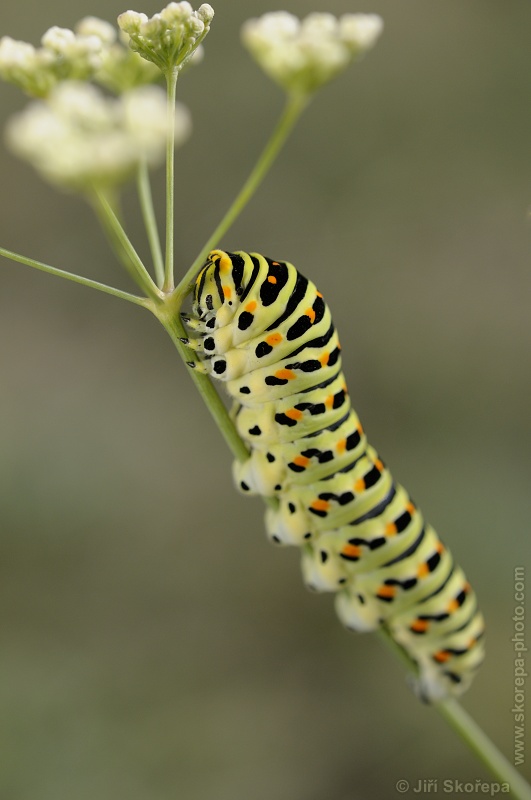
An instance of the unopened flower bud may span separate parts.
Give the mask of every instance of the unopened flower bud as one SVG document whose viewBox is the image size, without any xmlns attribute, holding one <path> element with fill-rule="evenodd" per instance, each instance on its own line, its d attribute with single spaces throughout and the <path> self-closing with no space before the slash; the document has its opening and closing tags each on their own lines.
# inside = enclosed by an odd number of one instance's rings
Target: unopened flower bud
<svg viewBox="0 0 531 800">
<path fill-rule="evenodd" d="M 75 27 L 75 32 L 80 35 L 85 36 L 96 36 L 106 45 L 111 45 L 116 41 L 117 35 L 116 29 L 109 23 L 101 19 L 94 16 L 87 16 L 78 22 Z"/>
<path fill-rule="evenodd" d="M 260 18 L 248 20 L 242 28 L 242 41 L 264 71 L 291 94 L 309 95 L 341 72 L 356 58 L 360 56 L 374 44 L 382 29 L 382 19 L 376 15 L 352 14 L 345 15 L 339 20 L 329 13 L 313 13 L 301 21 L 289 12 L 267 13 Z"/>
<path fill-rule="evenodd" d="M 118 17 L 118 23 L 122 31 L 129 35 L 128 46 L 147 60 L 153 62 L 165 75 L 176 68 L 180 70 L 190 60 L 209 30 L 214 13 L 212 8 L 207 4 L 202 5 L 198 11 L 194 11 L 189 2 L 170 2 L 163 10 L 150 18 L 132 11 L 126 12 Z"/>
</svg>

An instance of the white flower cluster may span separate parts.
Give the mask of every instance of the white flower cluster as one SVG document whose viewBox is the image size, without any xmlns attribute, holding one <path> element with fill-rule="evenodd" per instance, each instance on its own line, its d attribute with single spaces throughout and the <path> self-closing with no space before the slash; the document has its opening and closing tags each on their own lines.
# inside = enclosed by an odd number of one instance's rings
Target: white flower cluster
<svg viewBox="0 0 531 800">
<path fill-rule="evenodd" d="M 6 35 L 0 41 L 0 78 L 13 83 L 32 96 L 45 98 L 58 83 L 65 80 L 94 80 L 117 94 L 145 84 L 154 82 L 160 78 L 160 69 L 133 52 L 128 45 L 129 37 L 122 33 L 124 41 L 119 43 L 117 29 L 108 22 L 90 15 L 77 23 L 73 31 L 57 27 L 50 28 L 41 39 L 42 47 L 36 48 L 26 42 L 16 41 Z"/>
<path fill-rule="evenodd" d="M 168 123 L 165 91 L 161 88 L 150 86 L 141 87 L 125 93 L 118 99 L 105 97 L 96 87 L 84 83 L 64 82 L 53 90 L 47 102 L 37 101 L 10 120 L 6 132 L 8 144 L 15 153 L 29 161 L 46 179 L 64 187 L 79 190 L 115 185 L 127 178 L 144 158 L 153 166 L 164 160 Z M 177 104 L 175 124 L 177 146 L 182 144 L 191 132 L 190 114 L 182 104 Z"/>
<path fill-rule="evenodd" d="M 43 35 L 40 48 L 35 48 L 30 44 L 5 36 L 0 39 L 0 77 L 16 85 L 28 94 L 38 97 L 46 97 L 57 83 L 64 80 L 89 80 L 101 64 L 103 50 L 108 41 L 111 30 L 115 36 L 114 28 L 98 19 L 99 25 L 87 26 L 76 34 L 71 30 L 54 26 Z"/>
<path fill-rule="evenodd" d="M 191 58 L 210 29 L 210 25 L 215 12 L 209 4 L 203 4 L 195 12 L 189 2 L 170 2 L 161 12 L 149 18 L 143 13 L 128 11 L 118 16 L 118 23 L 122 31 L 129 36 L 129 47 L 147 60 L 156 64 L 161 71 L 166 73 L 176 67 L 180 68 Z"/>
<path fill-rule="evenodd" d="M 329 13 L 313 13 L 301 21 L 290 13 L 282 11 L 264 14 L 261 18 L 247 20 L 242 29 L 242 41 L 264 71 L 289 93 L 308 95 L 333 78 L 374 45 L 383 28 L 383 21 L 378 15 L 356 14 L 346 14 L 338 19 Z"/>
</svg>

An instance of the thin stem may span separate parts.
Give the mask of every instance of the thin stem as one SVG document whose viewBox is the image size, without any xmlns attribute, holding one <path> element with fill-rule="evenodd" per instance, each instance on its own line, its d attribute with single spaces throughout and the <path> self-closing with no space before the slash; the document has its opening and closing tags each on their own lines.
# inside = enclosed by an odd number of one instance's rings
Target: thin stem
<svg viewBox="0 0 531 800">
<path fill-rule="evenodd" d="M 511 795 L 519 800 L 531 800 L 531 788 L 512 764 L 502 754 L 480 727 L 460 705 L 456 699 L 450 698 L 432 705 L 485 765 L 493 775 L 503 783 L 509 783 Z M 387 629 L 381 627 L 378 632 L 379 637 L 410 670 L 417 672 L 416 666 L 403 648 L 394 641 Z"/>
<path fill-rule="evenodd" d="M 141 306 L 149 307 L 149 301 L 142 297 L 137 296 L 121 290 L 67 271 L 62 270 L 2 248 L 0 248 L 0 255 L 11 260 L 21 263 L 47 273 L 94 289 Z"/>
<path fill-rule="evenodd" d="M 190 366 L 191 363 L 200 364 L 194 352 L 185 345 L 182 340 L 188 338 L 187 332 L 182 323 L 180 316 L 180 307 L 175 309 L 172 303 L 166 302 L 163 307 L 153 305 L 151 309 L 169 334 L 183 361 L 187 364 L 188 370 L 203 400 L 233 455 L 238 461 L 243 462 L 249 458 L 249 452 L 248 447 L 239 435 L 233 421 L 208 375 L 205 374 Z M 262 498 L 267 505 L 274 508 L 278 507 L 278 502 L 275 497 Z"/>
<path fill-rule="evenodd" d="M 239 435 L 233 422 L 208 376 L 189 367 L 189 372 L 202 398 L 214 419 L 232 453 L 237 460 L 244 461 L 249 457 L 248 449 Z M 166 314 L 160 309 L 154 311 L 175 345 L 181 357 L 185 363 L 192 362 L 197 363 L 197 360 L 191 350 L 184 345 L 181 339 L 188 336 L 178 314 Z"/>
<path fill-rule="evenodd" d="M 190 268 L 180 282 L 174 294 L 179 298 L 184 297 L 190 288 L 190 284 L 212 248 L 216 246 L 221 238 L 232 225 L 258 188 L 267 173 L 308 102 L 308 97 L 297 95 L 291 95 L 288 99 L 283 112 L 271 136 L 249 176 L 227 212 L 212 234 L 205 243 Z"/>
<path fill-rule="evenodd" d="M 166 245 L 164 279 L 163 287 L 165 292 L 171 292 L 174 287 L 174 153 L 175 147 L 174 143 L 175 131 L 175 104 L 178 70 L 174 68 L 166 75 L 167 89 L 167 104 L 168 126 L 166 153 Z"/>
<path fill-rule="evenodd" d="M 145 291 L 146 295 L 156 301 L 161 302 L 162 294 L 152 279 L 126 233 L 111 205 L 107 197 L 101 191 L 94 191 L 95 209 L 101 221 L 118 256 L 128 272 L 137 285 Z"/>
<path fill-rule="evenodd" d="M 153 202 L 147 162 L 143 159 L 139 164 L 137 176 L 137 188 L 144 222 L 149 242 L 157 285 L 162 288 L 164 281 L 164 262 L 159 234 L 156 219 Z"/>
<path fill-rule="evenodd" d="M 459 704 L 454 698 L 440 702 L 435 706 L 441 715 L 460 736 L 500 782 L 509 784 L 511 795 L 518 800 L 531 800 L 531 788 L 518 771 L 501 753 L 480 727 Z"/>
</svg>

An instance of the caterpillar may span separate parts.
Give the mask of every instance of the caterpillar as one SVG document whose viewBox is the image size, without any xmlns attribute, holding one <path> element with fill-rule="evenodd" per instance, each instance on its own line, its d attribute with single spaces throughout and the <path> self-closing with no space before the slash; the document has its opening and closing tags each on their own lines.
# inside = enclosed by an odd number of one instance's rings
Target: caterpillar
<svg viewBox="0 0 531 800">
<path fill-rule="evenodd" d="M 195 282 L 191 314 L 182 313 L 191 335 L 182 341 L 199 355 L 198 369 L 221 381 L 234 401 L 231 413 L 238 432 L 249 448 L 249 460 L 234 463 L 234 482 L 243 493 L 278 499 L 266 509 L 265 524 L 269 538 L 274 544 L 299 546 L 302 550 L 302 574 L 308 589 L 336 593 L 336 612 L 348 630 L 373 631 L 383 624 L 417 666 L 416 692 L 422 700 L 432 703 L 467 690 L 484 656 L 484 622 L 473 591 L 464 574 L 404 488 L 397 483 L 367 438 L 350 400 L 341 366 L 341 348 L 329 309 L 315 285 L 287 262 L 275 261 L 255 253 L 212 251 Z"/>
</svg>

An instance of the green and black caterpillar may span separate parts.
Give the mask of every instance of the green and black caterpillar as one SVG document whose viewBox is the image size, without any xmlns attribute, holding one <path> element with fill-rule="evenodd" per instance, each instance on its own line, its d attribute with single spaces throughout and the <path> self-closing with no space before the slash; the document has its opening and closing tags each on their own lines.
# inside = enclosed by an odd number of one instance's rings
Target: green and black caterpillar
<svg viewBox="0 0 531 800">
<path fill-rule="evenodd" d="M 202 369 L 223 382 L 234 401 L 232 413 L 239 434 L 249 446 L 250 458 L 234 467 L 235 479 L 242 492 L 278 498 L 278 506 L 266 510 L 266 528 L 272 543 L 302 547 L 302 570 L 306 586 L 317 592 L 336 592 L 336 611 L 347 629 L 370 632 L 383 624 L 418 666 L 417 692 L 423 700 L 434 702 L 467 689 L 484 656 L 484 624 L 474 593 L 462 571 L 402 486 L 394 481 L 391 474 L 367 439 L 350 401 L 341 367 L 340 343 L 328 307 L 314 285 L 289 263 L 274 261 L 254 253 L 213 251 L 197 278 L 191 316 L 183 315 L 193 336 L 185 342 L 200 355 Z"/>
</svg>

